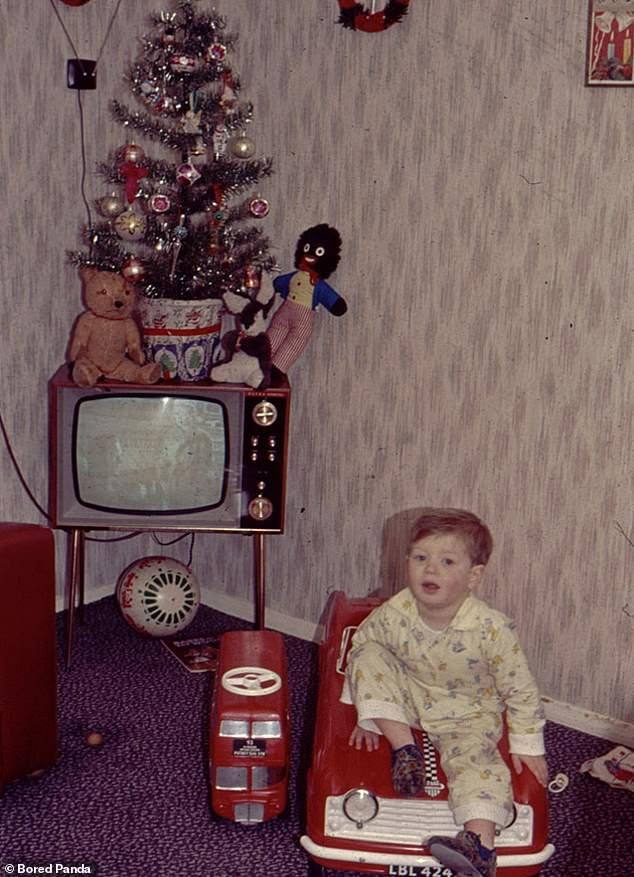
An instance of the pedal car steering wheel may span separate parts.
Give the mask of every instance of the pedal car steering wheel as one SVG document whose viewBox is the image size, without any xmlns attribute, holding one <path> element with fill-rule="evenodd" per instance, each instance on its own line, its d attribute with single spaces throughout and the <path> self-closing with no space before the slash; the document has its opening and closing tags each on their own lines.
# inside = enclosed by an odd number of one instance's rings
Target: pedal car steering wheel
<svg viewBox="0 0 634 877">
<path fill-rule="evenodd" d="M 247 696 L 258 696 L 270 694 L 279 690 L 282 685 L 282 680 L 279 674 L 274 671 L 261 667 L 246 666 L 234 668 L 225 672 L 221 680 L 222 687 L 230 693 Z"/>
</svg>

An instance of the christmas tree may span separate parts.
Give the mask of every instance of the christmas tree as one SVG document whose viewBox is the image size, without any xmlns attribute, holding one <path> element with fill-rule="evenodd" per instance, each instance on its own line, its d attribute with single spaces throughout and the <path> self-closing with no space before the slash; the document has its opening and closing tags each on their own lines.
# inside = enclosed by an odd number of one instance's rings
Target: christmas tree
<svg viewBox="0 0 634 877">
<path fill-rule="evenodd" d="M 226 32 L 226 22 L 220 15 L 197 12 L 191 0 L 180 0 L 171 12 L 161 11 L 151 15 L 152 33 L 141 37 L 142 52 L 128 72 L 126 81 L 137 102 L 135 110 L 115 99 L 110 106 L 115 120 L 125 128 L 128 141 L 97 168 L 107 183 L 107 193 L 96 202 L 99 219 L 84 226 L 83 237 L 87 250 L 69 252 L 70 261 L 78 265 L 93 265 L 104 270 L 121 271 L 147 298 L 187 300 L 220 299 L 224 294 L 257 288 L 262 271 L 272 272 L 276 262 L 269 254 L 269 243 L 255 220 L 262 219 L 270 211 L 268 201 L 253 189 L 260 179 L 273 173 L 271 159 L 255 157 L 256 143 L 246 134 L 254 112 L 251 103 L 240 100 L 240 82 L 227 60 L 238 38 Z M 151 157 L 140 141 L 151 140 L 165 157 Z"/>
</svg>

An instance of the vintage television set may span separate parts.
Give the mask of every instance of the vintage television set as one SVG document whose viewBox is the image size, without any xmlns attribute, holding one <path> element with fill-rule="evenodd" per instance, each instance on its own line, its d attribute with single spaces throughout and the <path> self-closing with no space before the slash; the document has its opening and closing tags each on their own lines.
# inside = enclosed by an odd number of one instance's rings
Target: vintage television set
<svg viewBox="0 0 634 877">
<path fill-rule="evenodd" d="M 237 384 L 159 382 L 153 385 L 101 382 L 92 388 L 81 388 L 72 381 L 67 366 L 62 366 L 50 381 L 50 513 L 53 527 L 71 529 L 180 530 L 255 533 L 283 533 L 288 446 L 290 388 L 286 382 L 261 391 Z"/>
</svg>

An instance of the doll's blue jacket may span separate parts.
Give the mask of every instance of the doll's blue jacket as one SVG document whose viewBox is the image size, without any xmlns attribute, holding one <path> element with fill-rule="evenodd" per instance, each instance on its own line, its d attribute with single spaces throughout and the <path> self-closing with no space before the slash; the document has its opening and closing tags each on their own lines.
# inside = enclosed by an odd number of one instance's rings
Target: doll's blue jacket
<svg viewBox="0 0 634 877">
<path fill-rule="evenodd" d="M 320 304 L 330 312 L 341 297 L 324 279 L 319 279 L 313 288 L 312 306 L 312 310 L 316 310 Z M 273 286 L 276 292 L 284 299 L 288 298 L 291 278 L 298 272 L 294 271 L 284 275 L 280 275 L 273 280 Z"/>
</svg>

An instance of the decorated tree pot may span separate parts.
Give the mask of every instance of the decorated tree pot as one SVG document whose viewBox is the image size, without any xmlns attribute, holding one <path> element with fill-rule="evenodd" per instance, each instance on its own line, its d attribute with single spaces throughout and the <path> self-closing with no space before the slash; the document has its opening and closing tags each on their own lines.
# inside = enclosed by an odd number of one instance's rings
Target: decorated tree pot
<svg viewBox="0 0 634 877">
<path fill-rule="evenodd" d="M 207 378 L 215 349 L 219 342 L 221 323 L 221 301 L 217 299 L 199 300 L 152 299 L 140 295 L 138 309 L 143 329 L 144 347 L 147 359 L 161 364 L 163 379 L 176 379 L 184 381 L 195 381 Z"/>
</svg>

